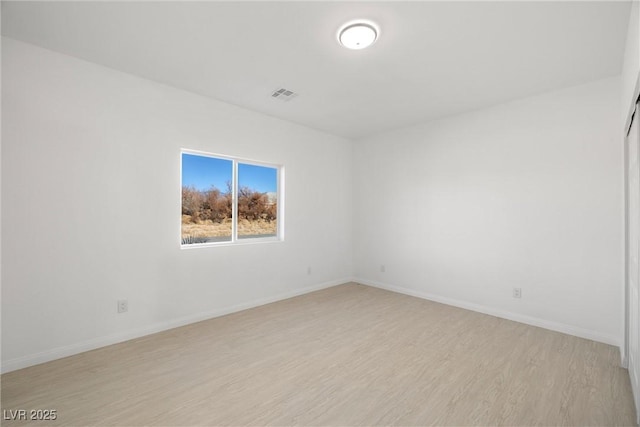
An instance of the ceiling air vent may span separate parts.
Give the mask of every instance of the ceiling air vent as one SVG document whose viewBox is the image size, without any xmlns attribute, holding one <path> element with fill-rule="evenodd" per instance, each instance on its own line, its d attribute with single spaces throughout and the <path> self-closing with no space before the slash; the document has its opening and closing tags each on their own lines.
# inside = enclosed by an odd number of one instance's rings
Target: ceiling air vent
<svg viewBox="0 0 640 427">
<path fill-rule="evenodd" d="M 274 98 L 284 101 L 288 101 L 292 99 L 298 95 L 294 92 L 290 90 L 283 88 L 281 88 L 276 90 L 270 95 Z"/>
</svg>

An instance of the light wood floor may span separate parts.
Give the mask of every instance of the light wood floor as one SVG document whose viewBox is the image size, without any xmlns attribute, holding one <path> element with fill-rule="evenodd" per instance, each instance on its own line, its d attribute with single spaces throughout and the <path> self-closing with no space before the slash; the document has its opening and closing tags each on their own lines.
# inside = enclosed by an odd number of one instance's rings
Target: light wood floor
<svg viewBox="0 0 640 427">
<path fill-rule="evenodd" d="M 634 425 L 635 415 L 627 372 L 619 366 L 618 350 L 611 346 L 452 307 L 360 285 L 348 284 L 123 343 L 3 375 L 2 380 L 2 409 L 57 409 L 58 419 L 54 422 L 36 422 L 38 426 L 135 425 L 521 425 Z M 25 424 L 3 421 L 4 426 Z"/>
</svg>

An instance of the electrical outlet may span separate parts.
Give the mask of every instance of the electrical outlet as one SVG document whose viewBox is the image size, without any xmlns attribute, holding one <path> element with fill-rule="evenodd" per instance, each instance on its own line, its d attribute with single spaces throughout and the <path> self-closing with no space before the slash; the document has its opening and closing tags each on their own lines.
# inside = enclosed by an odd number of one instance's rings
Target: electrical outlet
<svg viewBox="0 0 640 427">
<path fill-rule="evenodd" d="M 513 288 L 513 298 L 521 298 L 521 288 Z"/>
<path fill-rule="evenodd" d="M 381 265 L 380 268 L 380 272 L 384 273 L 386 270 L 385 265 Z"/>
<path fill-rule="evenodd" d="M 118 300 L 117 305 L 118 313 L 124 313 L 128 311 L 128 301 L 126 300 Z"/>
<path fill-rule="evenodd" d="M 312 271 L 310 266 L 308 267 L 307 268 L 307 274 L 310 275 L 312 274 Z"/>
</svg>

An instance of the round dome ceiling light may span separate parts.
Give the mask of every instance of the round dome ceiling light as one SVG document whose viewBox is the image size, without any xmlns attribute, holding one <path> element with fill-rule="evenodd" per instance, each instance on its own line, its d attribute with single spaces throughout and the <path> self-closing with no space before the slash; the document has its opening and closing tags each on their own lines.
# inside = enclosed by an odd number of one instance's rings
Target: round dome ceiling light
<svg viewBox="0 0 640 427">
<path fill-rule="evenodd" d="M 346 48 L 357 50 L 366 48 L 375 42 L 378 36 L 379 30 L 377 26 L 371 22 L 367 21 L 355 21 L 346 24 L 341 28 L 338 34 L 338 40 Z"/>
</svg>

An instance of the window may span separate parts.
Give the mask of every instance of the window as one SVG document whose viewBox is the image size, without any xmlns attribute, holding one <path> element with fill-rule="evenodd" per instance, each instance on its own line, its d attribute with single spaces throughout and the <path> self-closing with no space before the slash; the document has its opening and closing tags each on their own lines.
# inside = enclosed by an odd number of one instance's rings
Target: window
<svg viewBox="0 0 640 427">
<path fill-rule="evenodd" d="M 282 167 L 235 158 L 183 150 L 181 154 L 182 190 L 181 242 L 183 247 L 187 246 L 258 241 L 276 241 L 282 238 L 281 204 Z"/>
</svg>

